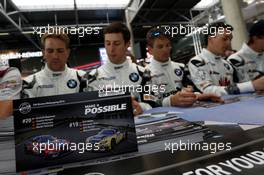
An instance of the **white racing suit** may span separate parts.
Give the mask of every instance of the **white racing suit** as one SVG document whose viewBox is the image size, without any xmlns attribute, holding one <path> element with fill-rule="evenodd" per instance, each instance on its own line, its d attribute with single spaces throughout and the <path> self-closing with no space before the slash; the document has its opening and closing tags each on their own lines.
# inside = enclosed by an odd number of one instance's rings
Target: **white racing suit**
<svg viewBox="0 0 264 175">
<path fill-rule="evenodd" d="M 126 90 L 129 85 L 129 91 L 131 92 L 132 96 L 136 97 L 139 102 L 143 110 L 147 110 L 156 105 L 156 101 L 150 91 L 146 92 L 144 88 L 150 81 L 150 72 L 144 68 L 135 64 L 131 62 L 131 60 L 126 59 L 125 63 L 119 64 L 114 64 L 108 60 L 106 63 L 97 69 L 92 70 L 87 77 L 88 81 L 87 90 L 88 91 L 98 90 L 102 92 L 111 93 L 117 89 Z"/>
<path fill-rule="evenodd" d="M 18 69 L 13 67 L 3 66 L 0 65 L 0 101 L 16 99 L 19 99 L 22 87 L 22 81 L 20 73 Z M 14 126 L 13 125 L 13 116 L 11 116 L 4 120 L 1 120 L 0 123 L 0 128 L 4 129 L 13 130 Z"/>
<path fill-rule="evenodd" d="M 0 69 L 0 100 L 7 100 L 18 99 L 20 98 L 20 94 L 22 87 L 22 82 L 20 73 L 18 69 L 13 67 L 1 66 Z"/>
<path fill-rule="evenodd" d="M 188 64 L 189 69 L 192 81 L 201 92 L 206 93 L 213 93 L 219 95 L 236 94 L 250 92 L 254 91 L 254 86 L 253 88 L 252 82 L 237 83 L 237 84 L 233 82 L 234 75 L 234 71 L 231 65 L 227 61 L 220 57 L 215 55 L 206 49 L 203 49 L 201 53 L 190 60 Z"/>
<path fill-rule="evenodd" d="M 261 76 L 263 76 L 264 72 L 264 53 L 258 53 L 253 50 L 245 43 L 244 43 L 242 47 L 237 53 L 233 54 L 227 59 L 232 65 L 236 71 L 236 72 L 238 79 L 239 82 L 245 82 L 253 80 Z"/>
<path fill-rule="evenodd" d="M 77 70 L 69 68 L 65 65 L 65 70 L 61 72 L 54 72 L 49 69 L 47 65 L 46 64 L 44 69 L 36 73 L 25 78 L 23 82 L 23 90 L 22 97 L 25 98 L 31 98 L 36 97 L 49 96 L 74 93 L 81 92 L 84 90 L 82 89 L 86 87 L 86 81 L 82 81 L 82 77 L 86 74 L 85 73 L 84 71 Z"/>
<path fill-rule="evenodd" d="M 161 103 L 163 107 L 164 106 L 171 106 L 170 96 L 175 94 L 182 89 L 183 85 L 183 79 L 185 79 L 184 72 L 185 74 L 185 65 L 183 64 L 174 62 L 170 59 L 166 62 L 163 63 L 158 61 L 153 58 L 151 58 L 150 64 L 147 65 L 147 68 L 151 71 L 151 75 L 152 83 L 157 85 L 160 87 L 164 86 L 163 87 L 157 95 L 158 95 L 159 103 Z"/>
</svg>

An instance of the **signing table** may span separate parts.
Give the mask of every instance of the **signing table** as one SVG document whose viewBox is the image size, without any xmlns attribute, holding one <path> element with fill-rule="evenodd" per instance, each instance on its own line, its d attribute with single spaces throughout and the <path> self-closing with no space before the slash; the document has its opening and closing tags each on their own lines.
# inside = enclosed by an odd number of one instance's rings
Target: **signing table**
<svg viewBox="0 0 264 175">
<path fill-rule="evenodd" d="M 178 116 L 189 121 L 210 121 L 219 122 L 206 127 L 212 131 L 211 136 L 205 135 L 201 135 L 202 132 L 178 136 L 174 138 L 167 138 L 162 141 L 153 142 L 148 144 L 139 145 L 139 153 L 132 153 L 114 156 L 110 158 L 94 162 L 84 162 L 61 166 L 43 170 L 36 170 L 29 173 L 32 174 L 47 174 L 47 172 L 58 174 L 68 175 L 81 175 L 88 174 L 93 172 L 99 174 L 185 174 L 206 174 L 210 175 L 219 174 L 245 174 L 263 175 L 264 167 L 264 127 L 260 125 L 264 125 L 264 98 L 262 94 L 245 94 L 247 95 L 230 96 L 224 97 L 227 103 L 223 104 L 217 104 L 200 102 L 189 108 L 182 108 L 166 107 L 152 109 L 145 112 L 145 115 L 153 115 L 165 112 L 176 112 Z M 3 126 L 3 122 L 12 123 L 12 119 L 8 121 L 3 121 L 0 130 L 1 134 L 0 141 L 0 174 L 15 174 L 14 138 L 9 130 Z M 212 143 L 217 143 L 230 144 L 233 149 L 220 151 L 213 154 L 206 150 L 176 150 L 173 152 L 164 148 L 164 141 L 168 142 L 179 143 L 179 141 L 189 141 L 193 143 L 206 143 L 213 145 Z M 257 125 L 260 127 L 244 131 L 238 124 Z M 234 168 L 229 168 L 232 164 Z M 228 167 L 227 164 L 231 165 Z"/>
<path fill-rule="evenodd" d="M 169 107 L 165 107 L 155 108 L 145 112 L 147 113 L 153 113 L 169 111 L 176 112 L 180 112 L 183 114 L 180 114 L 181 117 L 190 121 L 210 121 L 227 122 L 243 124 L 257 124 L 264 125 L 264 97 L 261 95 L 243 94 L 245 95 L 238 95 L 228 96 L 224 97 L 225 103 L 220 105 L 212 103 L 202 103 L 204 102 L 199 103 L 194 107 L 187 108 Z"/>
</svg>

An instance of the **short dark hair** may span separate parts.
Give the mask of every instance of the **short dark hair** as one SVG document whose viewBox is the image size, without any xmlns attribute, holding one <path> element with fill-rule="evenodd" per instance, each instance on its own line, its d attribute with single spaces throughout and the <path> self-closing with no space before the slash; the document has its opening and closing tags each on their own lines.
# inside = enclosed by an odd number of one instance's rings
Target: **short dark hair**
<svg viewBox="0 0 264 175">
<path fill-rule="evenodd" d="M 255 36 L 259 36 L 257 37 L 262 36 L 264 36 L 264 21 L 263 19 L 261 20 L 257 21 L 259 22 L 254 23 L 250 29 L 249 34 L 250 37 Z"/>
<path fill-rule="evenodd" d="M 159 28 L 155 27 L 151 29 L 147 32 L 146 38 L 147 42 L 147 44 L 148 46 L 153 47 L 153 46 L 155 39 L 160 38 L 167 38 L 170 42 L 171 40 L 171 38 L 169 34 L 166 34 L 165 30 L 163 28 Z"/>
<path fill-rule="evenodd" d="M 233 31 L 233 27 L 230 25 L 223 22 L 218 22 L 210 24 L 207 28 L 208 34 L 204 34 L 204 42 L 207 47 L 208 43 L 208 38 L 211 36 L 215 36 L 218 32 L 219 28 L 230 29 L 228 30 Z"/>
<path fill-rule="evenodd" d="M 104 36 L 105 34 L 114 33 L 122 33 L 125 43 L 128 43 L 130 40 L 131 35 L 129 30 L 126 25 L 120 22 L 114 22 L 112 23 L 104 29 Z"/>
<path fill-rule="evenodd" d="M 247 44 L 253 44 L 254 42 L 253 36 L 254 38 L 254 36 L 258 38 L 263 38 L 264 34 L 264 20 L 262 20 L 264 19 L 260 20 L 256 23 L 253 24 L 249 31 L 249 40 Z"/>
</svg>

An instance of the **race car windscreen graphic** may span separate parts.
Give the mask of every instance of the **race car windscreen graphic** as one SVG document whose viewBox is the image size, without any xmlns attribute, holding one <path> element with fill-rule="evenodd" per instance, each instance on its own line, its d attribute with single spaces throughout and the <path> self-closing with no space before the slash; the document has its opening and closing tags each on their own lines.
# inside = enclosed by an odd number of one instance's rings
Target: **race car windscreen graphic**
<svg viewBox="0 0 264 175">
<path fill-rule="evenodd" d="M 134 152 L 138 151 L 136 134 L 130 94 L 117 95 L 109 97 L 98 97 L 98 92 L 89 92 L 87 93 L 73 94 L 24 99 L 14 101 L 14 116 L 15 138 L 16 168 L 17 172 L 26 171 L 64 165 L 68 163 L 72 163 L 89 161 L 95 161 L 100 158 L 107 157 L 130 152 Z"/>
</svg>

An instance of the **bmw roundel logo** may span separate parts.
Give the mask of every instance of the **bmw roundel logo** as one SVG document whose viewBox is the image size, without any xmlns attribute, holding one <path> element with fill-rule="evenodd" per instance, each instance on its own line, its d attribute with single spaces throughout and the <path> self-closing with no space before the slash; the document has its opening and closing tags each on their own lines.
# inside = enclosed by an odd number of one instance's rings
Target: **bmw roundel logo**
<svg viewBox="0 0 264 175">
<path fill-rule="evenodd" d="M 139 75 L 136 73 L 134 72 L 130 74 L 129 77 L 132 82 L 137 82 L 139 79 Z"/>
<path fill-rule="evenodd" d="M 180 69 L 175 69 L 174 71 L 177 76 L 181 76 L 182 74 L 182 70 Z"/>
<path fill-rule="evenodd" d="M 77 81 L 73 79 L 70 79 L 69 81 L 68 79 L 67 86 L 72 89 L 76 87 L 77 85 Z"/>
<path fill-rule="evenodd" d="M 20 103 L 19 110 L 22 114 L 27 114 L 31 111 L 31 107 L 30 103 L 26 102 L 23 102 L 21 105 Z"/>
</svg>

